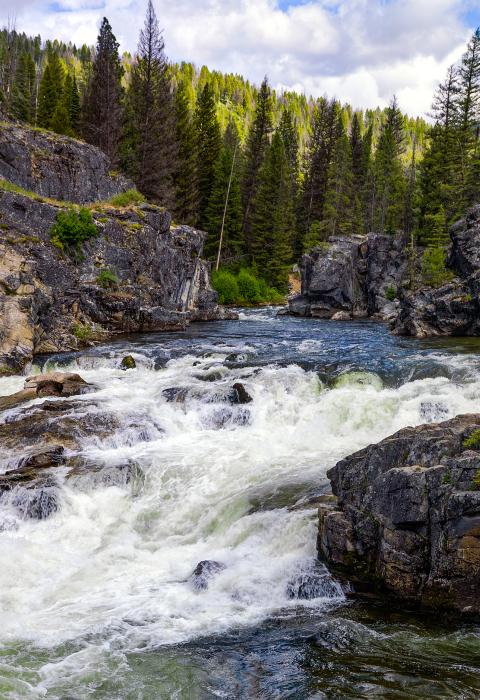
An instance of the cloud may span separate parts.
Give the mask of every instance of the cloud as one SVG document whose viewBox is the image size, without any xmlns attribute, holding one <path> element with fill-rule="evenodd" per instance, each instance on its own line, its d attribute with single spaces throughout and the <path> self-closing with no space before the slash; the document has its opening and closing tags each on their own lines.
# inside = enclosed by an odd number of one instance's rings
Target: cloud
<svg viewBox="0 0 480 700">
<path fill-rule="evenodd" d="M 312 95 L 331 94 L 356 106 L 373 107 L 386 104 L 394 92 L 398 95 L 402 108 L 413 114 L 424 114 L 429 108 L 435 83 L 443 77 L 446 67 L 461 55 L 471 29 L 465 23 L 473 21 L 471 0 L 233 0 L 154 0 L 160 25 L 164 28 L 168 55 L 175 60 L 189 60 L 201 65 L 241 74 L 258 83 L 266 73 L 274 86 L 300 90 Z M 41 33 L 42 37 L 94 43 L 102 15 L 108 17 L 123 49 L 134 51 L 147 0 L 58 0 L 54 3 L 43 0 L 16 0 L 17 28 L 32 33 Z M 0 20 L 6 21 L 8 7 L 12 7 L 10 0 L 0 0 Z"/>
</svg>

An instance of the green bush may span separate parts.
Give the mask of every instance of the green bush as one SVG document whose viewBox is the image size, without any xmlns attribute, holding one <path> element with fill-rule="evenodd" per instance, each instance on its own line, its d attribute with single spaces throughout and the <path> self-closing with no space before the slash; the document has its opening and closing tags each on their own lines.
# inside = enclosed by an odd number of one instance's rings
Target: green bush
<svg viewBox="0 0 480 700">
<path fill-rule="evenodd" d="M 260 289 L 259 280 L 246 270 L 242 268 L 237 276 L 237 281 L 240 297 L 250 304 L 258 303 L 262 301 L 262 297 L 260 293 Z"/>
<path fill-rule="evenodd" d="M 103 268 L 99 273 L 96 278 L 97 284 L 105 289 L 114 288 L 118 286 L 119 280 L 117 276 L 108 268 Z"/>
<path fill-rule="evenodd" d="M 236 277 L 231 272 L 220 270 L 212 273 L 212 285 L 217 292 L 219 297 L 219 304 L 232 304 L 239 303 L 240 294 Z"/>
<path fill-rule="evenodd" d="M 78 250 L 83 242 L 97 234 L 97 230 L 92 218 L 91 212 L 88 209 L 82 208 L 78 211 L 73 209 L 65 211 L 58 211 L 56 218 L 56 222 L 50 232 L 50 237 L 53 244 L 61 249 Z"/>
<path fill-rule="evenodd" d="M 422 274 L 423 282 L 428 285 L 434 287 L 439 287 L 452 280 L 453 275 L 450 271 L 446 269 L 445 262 L 445 252 L 443 246 L 435 246 L 425 250 L 422 261 Z"/>
<path fill-rule="evenodd" d="M 396 299 L 397 295 L 397 291 L 394 286 L 390 286 L 386 289 L 385 294 L 385 296 L 388 301 L 393 301 Z"/>
<path fill-rule="evenodd" d="M 137 205 L 142 203 L 145 201 L 145 197 L 139 192 L 135 189 L 130 189 L 126 191 L 113 196 L 109 201 L 113 205 L 119 207 L 126 207 L 132 205 Z"/>
<path fill-rule="evenodd" d="M 92 339 L 94 335 L 94 331 L 89 325 L 77 322 L 72 325 L 72 333 L 77 339 L 83 343 L 85 343 Z"/>
<path fill-rule="evenodd" d="M 480 447 L 480 429 L 477 429 L 472 432 L 470 436 L 463 441 L 463 446 L 466 447 L 470 447 L 476 449 Z"/>
</svg>

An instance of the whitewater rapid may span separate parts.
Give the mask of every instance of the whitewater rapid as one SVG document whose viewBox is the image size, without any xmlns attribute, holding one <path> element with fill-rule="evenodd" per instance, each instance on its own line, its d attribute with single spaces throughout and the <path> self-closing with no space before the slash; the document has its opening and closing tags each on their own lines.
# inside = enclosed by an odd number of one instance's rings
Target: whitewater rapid
<svg viewBox="0 0 480 700">
<path fill-rule="evenodd" d="M 67 481 L 62 485 L 60 511 L 44 521 L 20 520 L 6 505 L 0 511 L 0 613 L 0 645 L 46 650 L 31 679 L 23 678 L 7 697 L 42 697 L 64 680 L 67 688 L 90 672 L 112 674 L 126 652 L 143 651 L 254 625 L 276 615 L 293 615 L 299 606 L 320 610 L 347 603 L 341 588 L 312 600 L 291 600 L 286 593 L 292 577 L 313 567 L 316 556 L 316 511 L 307 500 L 328 490 L 326 472 L 337 460 L 408 425 L 416 425 L 479 410 L 480 377 L 475 356 L 430 353 L 427 360 L 448 368 L 447 376 L 429 376 L 388 386 L 377 372 L 349 369 L 326 382 L 318 371 L 292 362 L 255 362 L 256 346 L 239 335 L 235 340 L 191 341 L 188 348 L 169 353 L 166 347 L 160 367 L 151 352 L 138 343 L 127 347 L 136 360 L 137 369 L 122 371 L 119 366 L 126 346 L 112 347 L 106 352 L 48 361 L 47 367 L 77 371 L 98 390 L 81 398 L 116 416 L 122 427 L 103 438 L 83 439 L 82 456 L 92 462 L 112 466 L 135 462 L 143 477 L 126 485 L 103 487 L 83 481 L 81 488 Z M 199 560 L 221 561 L 225 566 L 200 593 L 188 579 Z M 232 407 L 214 397 L 237 382 L 242 382 L 254 401 Z M 301 354 L 321 351 L 322 338 L 306 338 L 297 342 L 296 351 Z M 272 311 L 244 315 L 244 323 L 272 324 Z M 20 388 L 24 378 L 0 378 L 1 395 Z M 179 387 L 189 388 L 185 402 L 168 401 L 164 390 Z M 421 354 L 413 364 L 427 361 Z"/>
</svg>

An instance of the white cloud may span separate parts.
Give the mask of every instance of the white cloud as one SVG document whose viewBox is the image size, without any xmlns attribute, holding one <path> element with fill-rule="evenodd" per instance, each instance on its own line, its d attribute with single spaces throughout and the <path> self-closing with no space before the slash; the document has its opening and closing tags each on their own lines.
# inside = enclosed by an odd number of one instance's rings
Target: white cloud
<svg viewBox="0 0 480 700">
<path fill-rule="evenodd" d="M 258 83 L 267 73 L 273 85 L 300 90 L 317 95 L 326 93 L 351 102 L 355 106 L 373 107 L 386 104 L 395 91 L 403 109 L 413 114 L 423 114 L 428 110 L 435 83 L 443 77 L 447 65 L 461 55 L 469 32 L 460 18 L 466 4 L 460 0 L 311 0 L 282 10 L 276 0 L 154 0 L 160 25 L 164 28 L 168 55 L 175 60 L 192 60 L 197 64 L 239 73 Z M 145 9 L 146 0 L 16 0 L 17 28 L 32 33 L 40 33 L 45 38 L 71 39 L 77 43 L 94 43 L 101 17 L 108 17 L 123 49 L 134 50 Z M 0 20 L 6 21 L 11 6 L 11 0 L 0 0 Z"/>
</svg>

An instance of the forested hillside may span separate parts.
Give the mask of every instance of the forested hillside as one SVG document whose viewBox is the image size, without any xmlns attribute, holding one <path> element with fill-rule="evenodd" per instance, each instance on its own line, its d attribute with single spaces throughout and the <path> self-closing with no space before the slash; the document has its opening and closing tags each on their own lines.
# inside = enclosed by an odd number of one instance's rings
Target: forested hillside
<svg viewBox="0 0 480 700">
<path fill-rule="evenodd" d="M 303 252 L 334 234 L 351 234 L 407 232 L 412 240 L 427 245 L 426 269 L 441 268 L 449 224 L 480 198 L 480 30 L 474 33 L 460 65 L 452 67 L 435 97 L 432 128 L 423 119 L 405 116 L 394 96 L 386 109 L 360 111 L 325 96 L 317 99 L 291 92 L 276 93 L 266 79 L 258 88 L 240 76 L 195 67 L 192 63 L 169 64 L 153 7 L 150 1 L 136 54 L 120 56 L 114 30 L 104 18 L 95 48 L 47 41 L 5 28 L 0 35 L 0 96 L 4 111 L 37 127 L 81 138 L 104 149 L 116 167 L 132 177 L 143 195 L 170 208 L 177 220 L 208 230 L 206 256 L 235 272 L 248 267 L 273 287 L 285 291 L 288 268 Z"/>
</svg>

